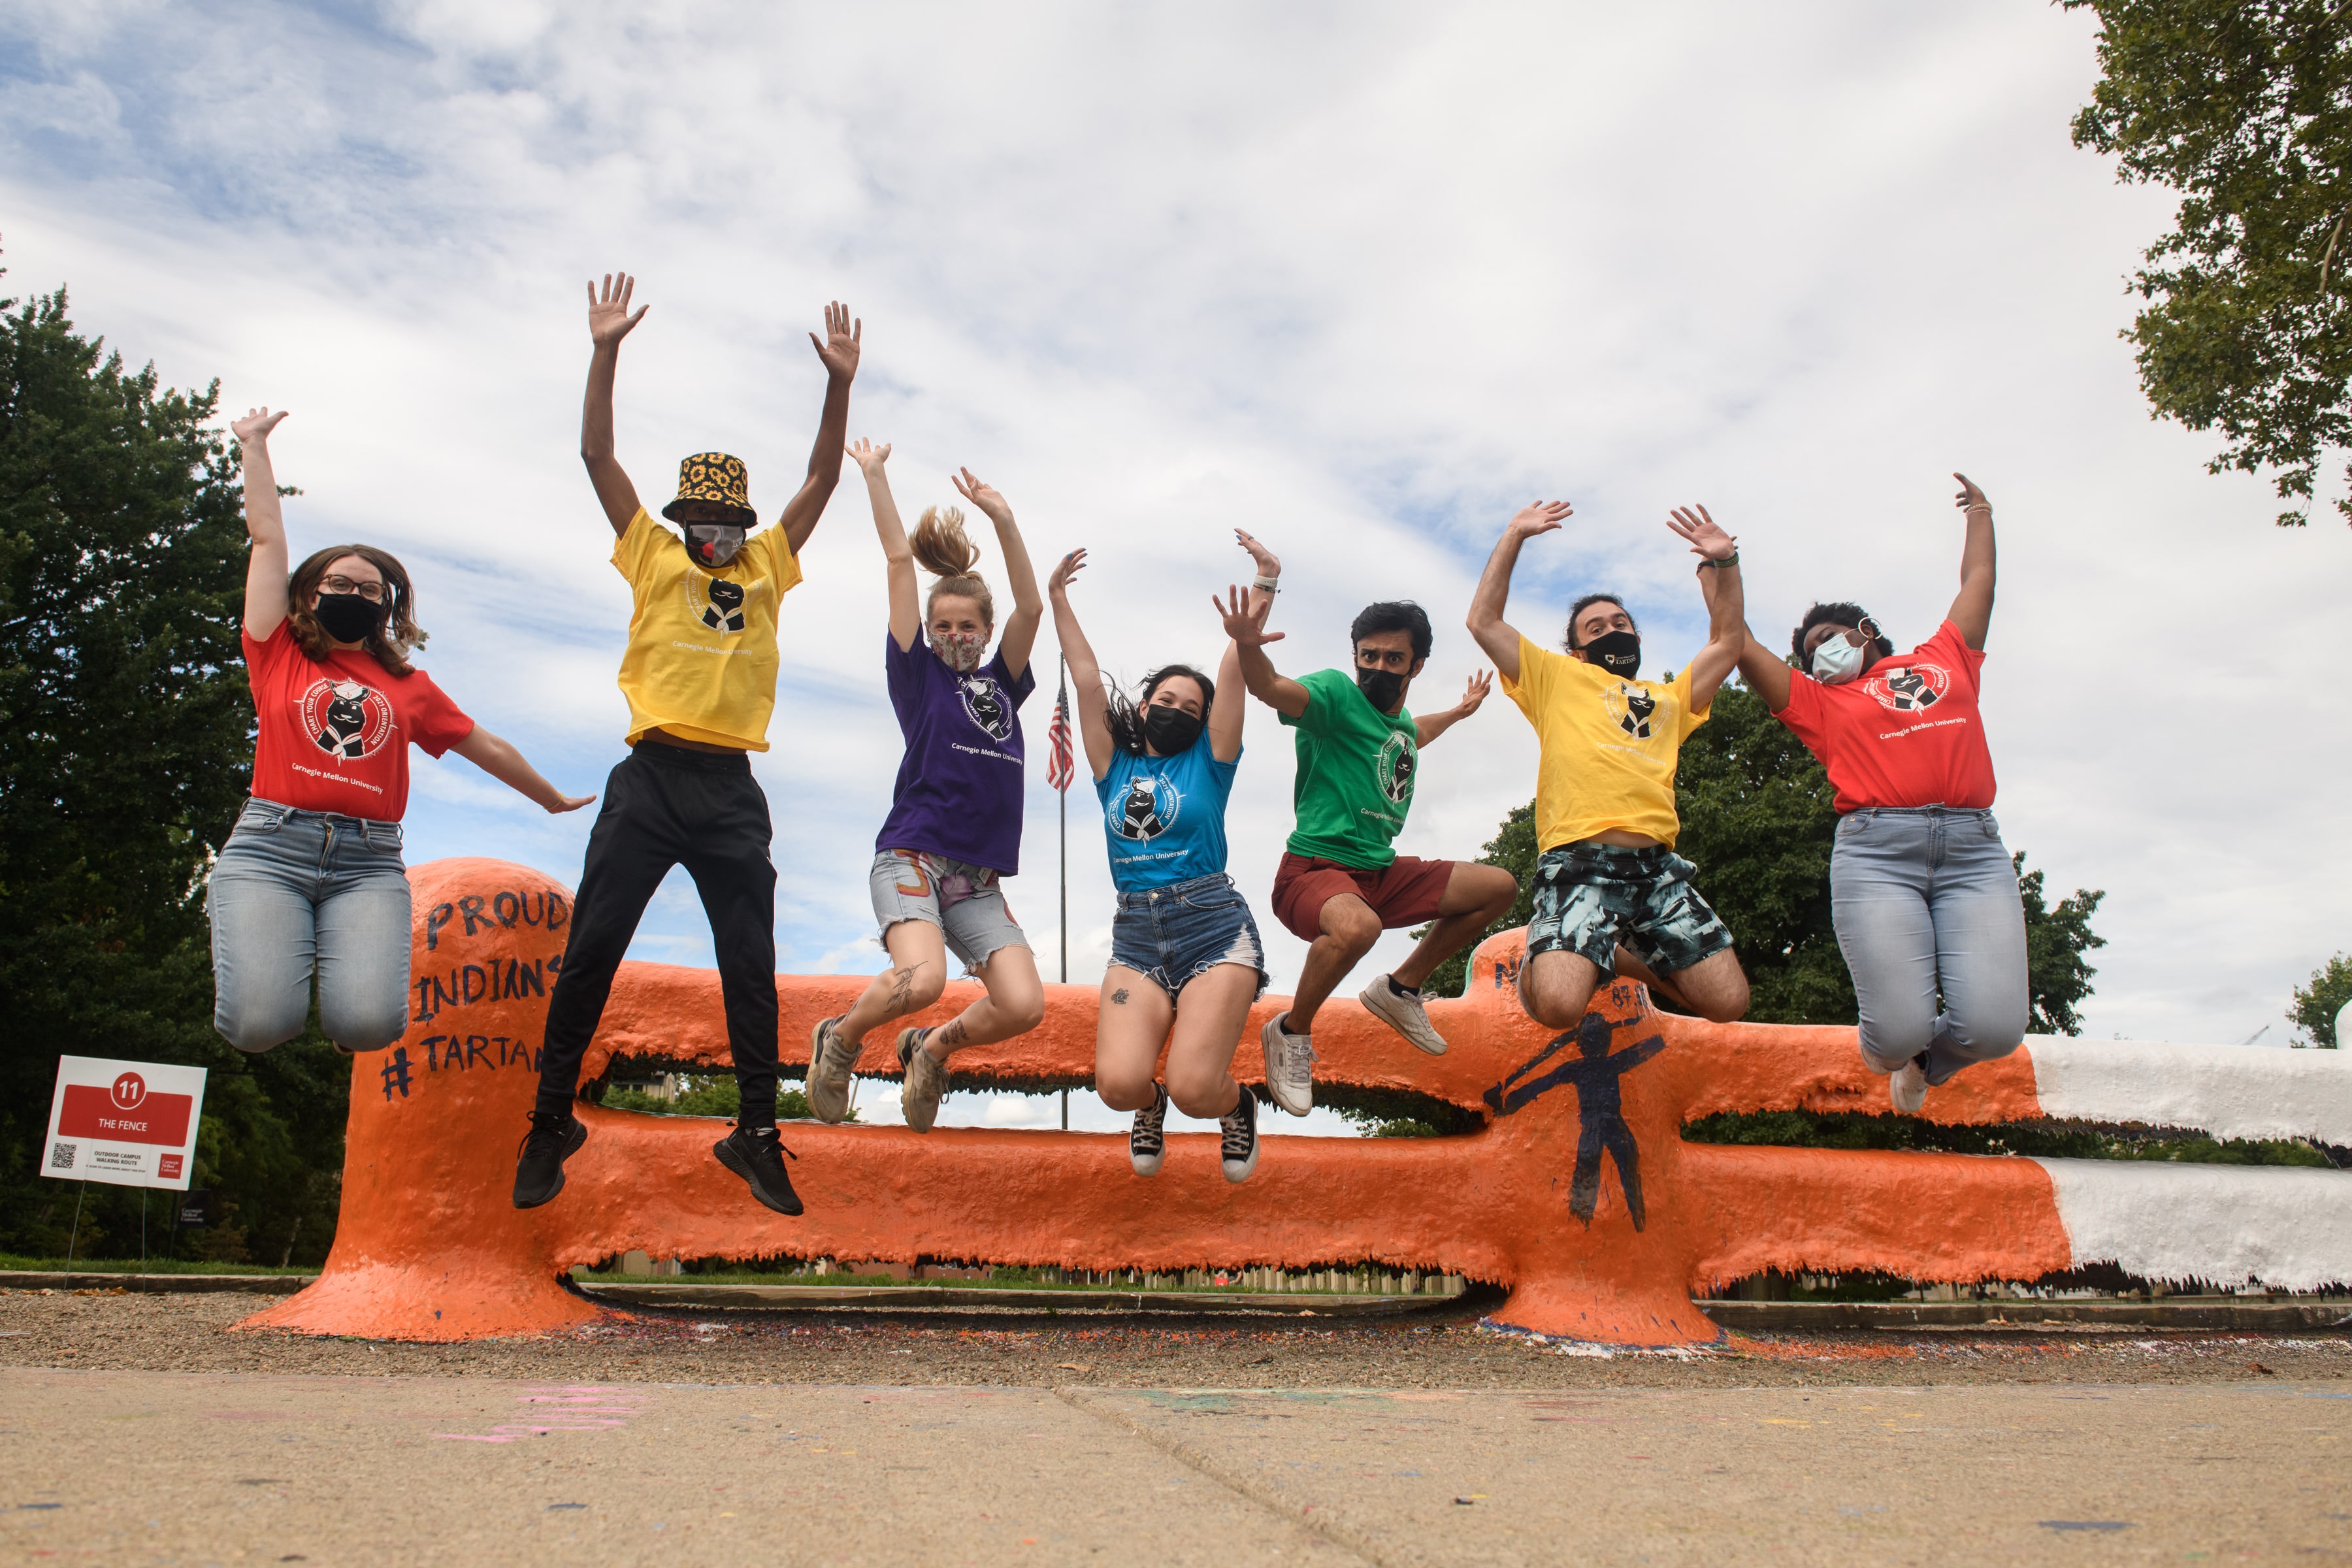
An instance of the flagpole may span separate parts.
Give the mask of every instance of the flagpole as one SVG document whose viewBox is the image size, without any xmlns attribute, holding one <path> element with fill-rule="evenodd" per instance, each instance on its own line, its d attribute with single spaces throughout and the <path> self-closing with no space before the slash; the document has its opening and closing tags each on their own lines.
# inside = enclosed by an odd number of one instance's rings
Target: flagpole
<svg viewBox="0 0 2352 1568">
<path fill-rule="evenodd" d="M 1058 790 L 1060 826 L 1060 975 L 1063 984 L 1068 982 L 1067 937 L 1067 884 L 1066 810 L 1068 781 Z M 1057 705 L 1066 701 L 1066 654 L 1058 654 L 1060 673 Z M 1068 1130 L 1068 1091 L 1066 1088 L 1060 1094 L 1060 1126 L 1063 1131 Z"/>
</svg>

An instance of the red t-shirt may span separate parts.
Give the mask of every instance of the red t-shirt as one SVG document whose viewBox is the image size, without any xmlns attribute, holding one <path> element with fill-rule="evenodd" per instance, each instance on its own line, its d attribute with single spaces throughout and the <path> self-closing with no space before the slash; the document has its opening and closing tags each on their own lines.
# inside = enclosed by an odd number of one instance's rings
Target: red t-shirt
<svg viewBox="0 0 2352 1568">
<path fill-rule="evenodd" d="M 1826 685 L 1801 671 L 1792 671 L 1789 703 L 1775 715 L 1822 761 L 1835 789 L 1835 811 L 1938 805 L 1979 810 L 1992 805 L 1997 786 L 1979 710 L 1979 671 L 1985 655 L 1968 647 L 1957 627 L 1947 619 L 1930 639 L 1908 654 L 1880 658 L 1863 677 L 1843 685 Z"/>
<path fill-rule="evenodd" d="M 312 661 L 283 622 L 265 642 L 241 634 L 258 724 L 252 795 L 303 810 L 387 821 L 402 819 L 408 788 L 407 742 L 437 757 L 470 734 L 475 725 L 421 669 L 395 678 L 365 652 L 331 651 L 324 661 Z"/>
</svg>

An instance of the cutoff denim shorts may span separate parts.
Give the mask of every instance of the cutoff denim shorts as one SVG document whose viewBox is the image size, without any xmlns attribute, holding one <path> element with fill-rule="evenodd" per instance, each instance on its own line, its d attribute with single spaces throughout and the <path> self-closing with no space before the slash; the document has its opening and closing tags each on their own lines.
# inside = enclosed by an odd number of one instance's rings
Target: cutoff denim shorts
<svg viewBox="0 0 2352 1568">
<path fill-rule="evenodd" d="M 1031 945 L 1010 910 L 996 870 L 940 856 L 898 848 L 878 852 L 869 871 L 869 890 L 882 939 L 898 922 L 916 919 L 940 927 L 950 950 L 975 974 L 1002 948 Z"/>
<path fill-rule="evenodd" d="M 1187 983 L 1222 963 L 1250 966 L 1258 975 L 1253 1000 L 1264 994 L 1270 978 L 1265 967 L 1260 933 L 1246 901 L 1228 875 L 1218 872 L 1177 884 L 1122 891 L 1113 927 L 1112 963 L 1137 971 L 1175 1000 Z"/>
</svg>

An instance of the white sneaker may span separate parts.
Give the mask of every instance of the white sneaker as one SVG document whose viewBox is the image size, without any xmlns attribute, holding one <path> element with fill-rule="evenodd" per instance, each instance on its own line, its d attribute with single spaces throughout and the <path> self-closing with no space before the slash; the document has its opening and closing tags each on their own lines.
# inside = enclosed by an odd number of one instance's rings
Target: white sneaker
<svg viewBox="0 0 2352 1568">
<path fill-rule="evenodd" d="M 1914 1114 L 1920 1110 L 1928 1086 L 1925 1075 L 1925 1058 L 1924 1055 L 1914 1058 L 1889 1076 L 1890 1100 L 1895 1111 L 1904 1114 Z"/>
<path fill-rule="evenodd" d="M 840 1123 L 847 1113 L 853 1068 L 861 1053 L 859 1046 L 841 1038 L 836 1030 L 839 1017 L 824 1019 L 813 1028 L 811 1060 L 804 1090 L 813 1113 L 824 1123 Z"/>
<path fill-rule="evenodd" d="M 1160 1168 L 1164 1158 L 1164 1121 L 1169 1103 L 1165 1089 L 1155 1084 L 1156 1098 L 1153 1104 L 1134 1113 L 1130 1134 L 1130 1162 L 1136 1174 L 1145 1177 L 1155 1175 Z"/>
<path fill-rule="evenodd" d="M 1286 1012 L 1269 1020 L 1261 1030 L 1268 1090 L 1280 1108 L 1295 1116 L 1305 1117 L 1312 1108 L 1312 1063 L 1316 1059 L 1309 1036 L 1290 1033 L 1282 1026 L 1289 1015 Z"/>
<path fill-rule="evenodd" d="M 1255 1096 L 1244 1084 L 1234 1109 L 1221 1119 L 1222 1141 L 1221 1152 L 1223 1174 L 1229 1183 L 1237 1184 L 1246 1181 L 1255 1169 L 1262 1145 L 1255 1130 Z"/>
<path fill-rule="evenodd" d="M 918 1132 L 927 1132 L 934 1124 L 941 1100 L 949 1090 L 949 1069 L 921 1047 L 928 1029 L 912 1026 L 901 1032 L 898 1043 L 898 1058 L 905 1072 L 901 1092 L 901 1106 L 907 1126 Z"/>
<path fill-rule="evenodd" d="M 1391 975 L 1385 973 L 1374 978 L 1359 997 L 1361 1004 L 1420 1050 L 1433 1056 L 1444 1055 L 1448 1046 L 1430 1023 L 1422 996 L 1417 993 L 1401 994 L 1392 986 Z"/>
</svg>

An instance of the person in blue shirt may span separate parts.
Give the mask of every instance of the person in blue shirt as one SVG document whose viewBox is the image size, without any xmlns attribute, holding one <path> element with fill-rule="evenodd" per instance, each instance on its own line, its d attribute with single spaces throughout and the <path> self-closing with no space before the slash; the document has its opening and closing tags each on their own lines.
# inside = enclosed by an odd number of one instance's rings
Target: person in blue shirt
<svg viewBox="0 0 2352 1568">
<path fill-rule="evenodd" d="M 1181 663 L 1164 666 L 1147 675 L 1134 701 L 1106 681 L 1068 600 L 1068 586 L 1087 562 L 1082 549 L 1064 557 L 1047 584 L 1059 640 L 1072 676 L 1086 756 L 1103 809 L 1107 845 L 1118 905 L 1099 1010 L 1096 1079 L 1098 1095 L 1113 1110 L 1133 1111 L 1129 1158 L 1138 1175 L 1155 1175 L 1163 1161 L 1164 1120 L 1171 1102 L 1188 1115 L 1222 1123 L 1222 1172 L 1233 1184 L 1248 1180 L 1259 1159 L 1255 1098 L 1229 1071 L 1251 1005 L 1268 984 L 1260 933 L 1245 900 L 1226 873 L 1225 811 L 1239 761 L 1246 707 L 1237 649 L 1228 643 L 1216 679 Z M 1258 564 L 1250 607 L 1261 619 L 1270 609 L 1281 563 L 1247 534 L 1235 531 Z M 1168 1058 L 1164 1089 L 1156 1073 L 1164 1045 Z"/>
</svg>

